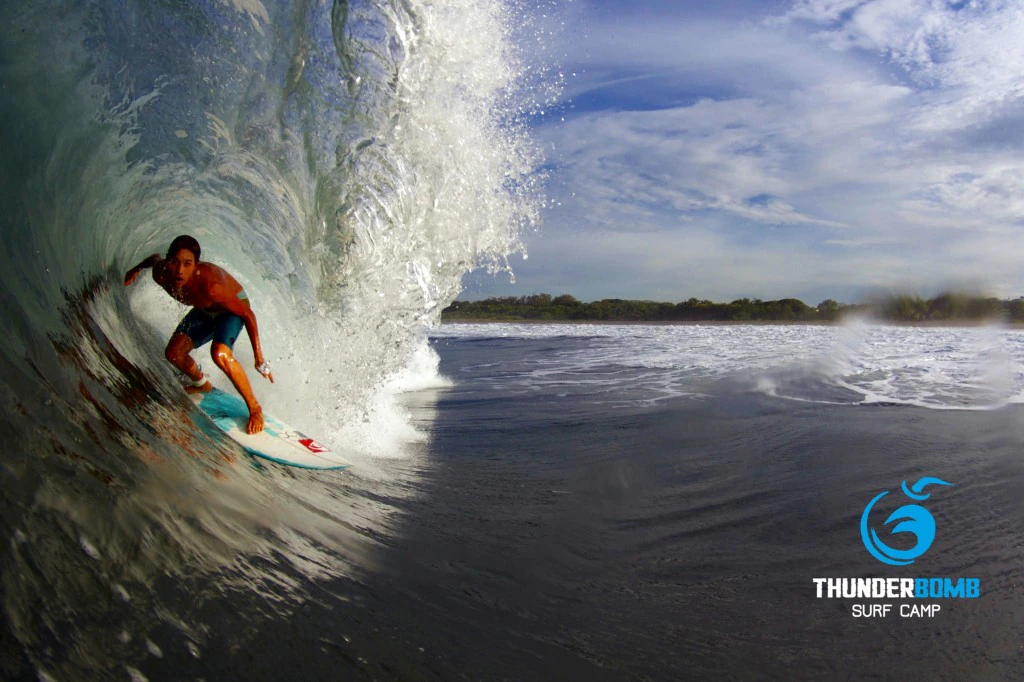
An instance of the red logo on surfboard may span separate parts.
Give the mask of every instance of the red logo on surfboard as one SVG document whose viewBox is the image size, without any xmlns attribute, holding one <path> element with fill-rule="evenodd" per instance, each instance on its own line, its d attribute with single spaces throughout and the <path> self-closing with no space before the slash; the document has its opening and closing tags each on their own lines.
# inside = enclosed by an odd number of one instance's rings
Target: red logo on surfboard
<svg viewBox="0 0 1024 682">
<path fill-rule="evenodd" d="M 309 450 L 314 453 L 330 452 L 329 448 L 310 438 L 300 439 L 299 442 Z"/>
</svg>

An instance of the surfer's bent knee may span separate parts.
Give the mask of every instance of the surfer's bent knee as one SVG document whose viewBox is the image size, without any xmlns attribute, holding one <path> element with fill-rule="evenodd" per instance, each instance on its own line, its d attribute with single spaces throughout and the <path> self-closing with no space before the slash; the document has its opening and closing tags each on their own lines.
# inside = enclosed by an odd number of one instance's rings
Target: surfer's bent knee
<svg viewBox="0 0 1024 682">
<path fill-rule="evenodd" d="M 211 347 L 211 355 L 214 363 L 223 370 L 233 359 L 233 355 L 230 346 L 220 343 L 214 343 Z"/>
<path fill-rule="evenodd" d="M 165 357 L 170 363 L 176 365 L 180 363 L 188 353 L 186 345 L 182 339 L 173 335 L 165 349 Z"/>
</svg>

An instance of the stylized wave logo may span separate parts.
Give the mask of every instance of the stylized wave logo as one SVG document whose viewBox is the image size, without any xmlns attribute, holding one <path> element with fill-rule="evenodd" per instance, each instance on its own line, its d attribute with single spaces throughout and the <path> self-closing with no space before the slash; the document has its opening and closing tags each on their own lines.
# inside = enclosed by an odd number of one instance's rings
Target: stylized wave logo
<svg viewBox="0 0 1024 682">
<path fill-rule="evenodd" d="M 883 542 L 874 529 L 869 527 L 869 515 L 874 505 L 890 491 L 884 491 L 873 498 L 865 508 L 861 517 L 860 528 L 863 543 L 869 552 L 878 560 L 890 565 L 908 565 L 928 550 L 935 539 L 936 526 L 934 518 L 928 510 L 917 504 L 905 505 L 897 509 L 888 517 L 883 525 L 888 525 L 896 521 L 901 521 L 891 529 L 890 536 L 899 533 L 912 533 L 916 539 L 914 546 L 905 550 L 894 549 Z M 926 486 L 933 485 L 953 486 L 955 485 L 934 477 L 924 477 L 908 488 L 906 481 L 902 481 L 902 490 L 907 497 L 917 501 L 922 501 L 930 498 L 930 493 L 923 493 Z"/>
</svg>

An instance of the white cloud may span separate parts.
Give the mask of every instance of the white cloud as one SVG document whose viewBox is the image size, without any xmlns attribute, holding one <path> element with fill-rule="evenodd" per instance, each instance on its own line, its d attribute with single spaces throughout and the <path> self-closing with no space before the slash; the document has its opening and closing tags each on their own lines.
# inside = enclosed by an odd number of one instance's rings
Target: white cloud
<svg viewBox="0 0 1024 682">
<path fill-rule="evenodd" d="M 533 247 L 528 261 L 514 264 L 520 281 L 514 286 L 501 279 L 489 283 L 486 292 L 469 291 L 472 296 L 547 292 L 552 294 L 569 293 L 584 300 L 603 298 L 650 299 L 677 302 L 692 296 L 726 302 L 741 297 L 779 298 L 797 297 L 812 305 L 831 296 L 850 301 L 859 293 L 890 287 L 917 288 L 928 282 L 936 263 L 926 258 L 907 261 L 907 246 L 896 241 L 882 242 L 848 250 L 840 257 L 826 257 L 819 248 L 804 244 L 768 240 L 757 243 L 735 242 L 712 221 L 685 231 L 668 231 L 640 234 L 591 229 L 584 235 L 561 231 L 550 233 Z M 943 283 L 975 281 L 978 275 L 972 268 L 967 250 L 964 258 L 946 262 Z M 1024 248 L 1004 257 L 1006 263 L 1024 255 Z"/>
<path fill-rule="evenodd" d="M 1024 57 L 1024 7 L 1016 2 L 949 3 L 938 0 L 801 0 L 786 13 L 755 25 L 669 17 L 662 21 L 594 21 L 568 52 L 579 76 L 568 81 L 568 94 L 587 109 L 537 131 L 555 150 L 554 198 L 563 205 L 550 213 L 544 231 L 527 239 L 532 259 L 519 271 L 523 287 L 533 280 L 583 297 L 663 295 L 667 298 L 801 295 L 827 297 L 835 289 L 914 283 L 925 288 L 953 280 L 988 281 L 1001 295 L 1018 295 L 1024 287 L 1024 247 L 1016 248 L 1024 222 Z M 584 291 L 567 284 L 592 278 Z"/>
<path fill-rule="evenodd" d="M 1020 74 L 1024 68 L 1024 7 L 1017 1 L 993 1 L 951 2 L 943 0 L 876 0 L 838 3 L 830 0 L 808 0 L 799 4 L 783 17 L 785 23 L 802 19 L 820 27 L 811 34 L 836 49 L 860 48 L 888 55 L 908 68 L 909 76 L 923 85 L 947 90 L 948 102 L 959 115 L 954 121 L 980 107 L 1020 97 L 1024 90 Z M 833 11 L 836 5 L 843 5 L 843 11 Z"/>
</svg>

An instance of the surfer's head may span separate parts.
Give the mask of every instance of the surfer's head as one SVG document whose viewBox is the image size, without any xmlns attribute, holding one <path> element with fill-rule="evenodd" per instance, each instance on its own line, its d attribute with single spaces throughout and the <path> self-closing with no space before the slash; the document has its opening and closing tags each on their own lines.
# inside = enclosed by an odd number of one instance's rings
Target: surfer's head
<svg viewBox="0 0 1024 682">
<path fill-rule="evenodd" d="M 196 239 L 188 235 L 181 235 L 173 240 L 167 252 L 167 263 L 174 280 L 175 288 L 180 288 L 188 282 L 196 271 L 201 253 L 200 245 Z"/>
</svg>

